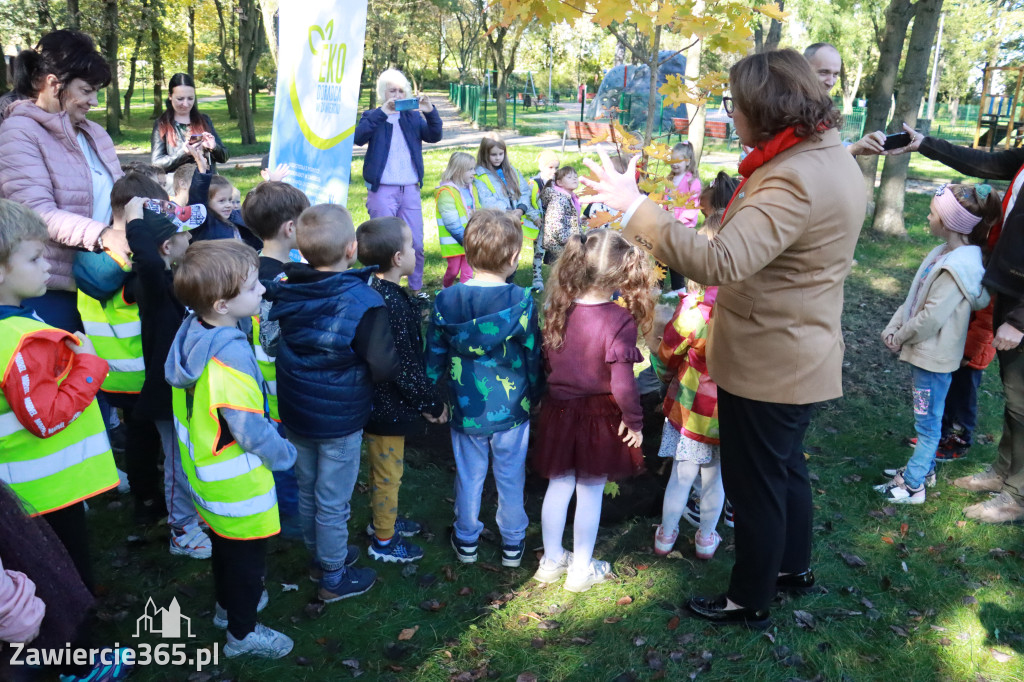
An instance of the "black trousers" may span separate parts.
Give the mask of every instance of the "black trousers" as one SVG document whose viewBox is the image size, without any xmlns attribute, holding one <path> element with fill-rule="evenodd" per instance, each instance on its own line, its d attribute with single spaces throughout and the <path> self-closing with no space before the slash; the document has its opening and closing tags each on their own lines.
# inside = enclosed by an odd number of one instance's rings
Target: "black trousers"
<svg viewBox="0 0 1024 682">
<path fill-rule="evenodd" d="M 216 600 L 228 613 L 228 631 L 237 639 L 242 639 L 254 630 L 257 620 L 257 608 L 264 586 L 265 567 L 268 543 L 266 539 L 238 540 L 224 538 L 211 531 L 209 535 L 212 547 L 212 568 Z"/>
<path fill-rule="evenodd" d="M 163 479 L 158 466 L 164 459 L 160 435 L 152 419 L 141 419 L 133 416 L 139 395 L 105 392 L 101 394 L 110 406 L 121 409 L 125 431 L 124 467 L 136 504 L 151 500 L 164 501 Z"/>
<path fill-rule="evenodd" d="M 725 492 L 734 509 L 736 558 L 727 595 L 732 601 L 744 607 L 756 609 L 766 609 L 776 594 L 775 585 L 778 572 L 792 573 L 805 570 L 810 566 L 812 522 L 811 490 L 803 450 L 803 438 L 810 421 L 813 406 L 770 403 L 740 397 L 718 387 L 718 409 L 721 431 L 721 463 Z"/>
<path fill-rule="evenodd" d="M 84 502 L 79 502 L 67 507 L 43 514 L 41 518 L 45 519 L 57 537 L 65 547 L 82 581 L 90 592 L 95 593 L 88 533 Z"/>
</svg>

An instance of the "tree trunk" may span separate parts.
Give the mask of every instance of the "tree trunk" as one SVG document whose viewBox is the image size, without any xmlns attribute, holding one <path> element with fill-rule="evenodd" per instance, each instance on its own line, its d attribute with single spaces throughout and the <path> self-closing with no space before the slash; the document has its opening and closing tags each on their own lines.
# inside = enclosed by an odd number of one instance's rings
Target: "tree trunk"
<svg viewBox="0 0 1024 682">
<path fill-rule="evenodd" d="M 657 25 L 651 38 L 650 61 L 648 65 L 650 70 L 648 108 L 644 137 L 645 145 L 651 144 L 655 119 L 660 115 L 660 108 L 658 104 L 658 81 L 660 60 L 659 51 L 662 26 Z"/>
<path fill-rule="evenodd" d="M 500 27 L 492 31 L 492 35 L 487 36 L 488 46 L 495 72 L 495 81 L 494 85 L 496 120 L 496 124 L 499 129 L 504 129 L 507 124 L 507 109 L 506 96 L 508 72 L 505 68 L 504 49 L 504 41 L 508 31 L 508 27 Z"/>
<path fill-rule="evenodd" d="M 265 33 L 266 44 L 276 67 L 278 63 L 279 41 L 278 18 L 280 0 L 259 0 L 263 26 Z"/>
<path fill-rule="evenodd" d="M 131 116 L 131 100 L 134 94 L 137 74 L 137 65 L 145 32 L 141 29 L 137 32 L 130 63 L 129 80 L 128 87 L 124 96 L 124 116 L 126 120 L 130 120 Z M 148 0 L 143 0 L 142 7 L 144 9 L 148 7 Z"/>
<path fill-rule="evenodd" d="M 238 15 L 237 26 L 238 48 L 237 52 L 238 62 L 235 79 L 235 88 L 238 106 L 238 125 L 243 145 L 256 144 L 256 136 L 249 95 L 253 74 L 263 49 L 265 36 L 262 24 L 262 15 L 256 6 L 256 0 L 240 0 L 238 6 L 241 11 Z"/>
<path fill-rule="evenodd" d="M 187 18 L 189 37 L 188 37 L 187 60 L 187 73 L 194 82 L 195 74 L 195 8 L 194 4 L 189 4 L 187 11 Z"/>
<path fill-rule="evenodd" d="M 905 121 L 912 127 L 916 125 L 918 112 L 925 92 L 926 77 L 941 10 L 942 0 L 918 0 L 913 29 L 910 37 L 905 65 L 901 80 L 894 115 L 894 120 Z M 906 236 L 903 218 L 903 212 L 906 188 L 906 178 L 910 155 L 886 156 L 883 168 L 878 203 L 872 227 L 876 231 L 891 235 Z"/>
<path fill-rule="evenodd" d="M 164 79 L 160 35 L 160 27 L 162 19 L 162 10 L 160 0 L 153 0 L 152 4 L 150 37 L 152 41 L 150 45 L 153 68 L 152 76 L 153 80 L 153 108 L 152 119 L 160 116 L 165 109 L 162 85 Z"/>
<path fill-rule="evenodd" d="M 121 113 L 120 104 L 118 57 L 118 5 L 117 0 L 105 0 L 104 7 L 104 20 L 103 53 L 111 71 L 111 80 L 106 90 L 106 131 L 112 137 L 121 136 L 120 124 Z"/>
<path fill-rule="evenodd" d="M 66 0 L 68 19 L 68 24 L 67 28 L 74 30 L 80 30 L 80 19 L 79 0 Z"/>
<path fill-rule="evenodd" d="M 237 120 L 239 117 L 235 91 L 231 83 L 227 82 L 222 82 L 221 86 L 224 92 L 228 111 L 229 120 Z"/>
<path fill-rule="evenodd" d="M 848 79 L 848 73 L 844 64 L 841 69 L 841 81 L 843 109 L 842 112 L 845 116 L 853 113 L 853 102 L 859 89 L 863 74 L 863 62 L 858 61 L 855 75 L 851 83 Z"/>
<path fill-rule="evenodd" d="M 625 62 L 626 52 L 626 48 L 621 42 L 617 42 L 614 54 L 613 63 L 613 67 L 621 65 Z"/>
<path fill-rule="evenodd" d="M 879 45 L 879 59 L 872 89 L 868 98 L 868 105 L 865 115 L 865 133 L 885 129 L 888 117 L 891 99 L 897 75 L 908 24 L 915 11 L 909 0 L 891 0 L 886 10 L 884 34 Z M 874 154 L 856 157 L 863 174 L 868 204 L 868 215 L 874 214 L 874 187 L 879 157 Z"/>
<path fill-rule="evenodd" d="M 958 112 L 960 100 L 957 98 L 950 101 L 949 105 L 950 121 L 951 125 L 956 125 L 958 118 Z"/>
</svg>

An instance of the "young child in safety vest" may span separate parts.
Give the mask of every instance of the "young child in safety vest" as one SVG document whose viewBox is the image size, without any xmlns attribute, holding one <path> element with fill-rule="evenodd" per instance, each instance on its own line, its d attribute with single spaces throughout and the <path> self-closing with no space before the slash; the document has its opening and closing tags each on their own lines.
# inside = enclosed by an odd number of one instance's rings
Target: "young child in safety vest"
<svg viewBox="0 0 1024 682">
<path fill-rule="evenodd" d="M 268 538 L 281 530 L 272 470 L 288 469 L 295 463 L 295 448 L 278 434 L 276 425 L 267 417 L 263 380 L 246 331 L 241 330 L 258 311 L 264 289 L 257 276 L 258 262 L 255 250 L 236 240 L 212 240 L 191 245 L 174 274 L 174 291 L 179 300 L 193 310 L 177 331 L 163 370 L 172 390 L 174 422 L 194 506 L 212 530 L 212 568 L 216 600 L 214 626 L 227 629 L 227 642 L 223 650 L 227 658 L 245 654 L 277 659 L 288 654 L 294 645 L 290 637 L 257 623 L 257 614 L 269 599 L 263 587 Z"/>
<path fill-rule="evenodd" d="M 436 217 L 441 253 L 448 263 L 443 278 L 443 287 L 447 288 L 455 283 L 456 278 L 463 283 L 472 278 L 473 272 L 466 258 L 463 243 L 465 227 L 475 206 L 474 193 L 472 187 L 475 174 L 476 161 L 472 156 L 464 152 L 456 152 L 451 155 L 447 166 L 441 177 L 441 182 L 435 193 Z"/>
<path fill-rule="evenodd" d="M 46 324 L 22 301 L 45 294 L 50 265 L 42 256 L 48 237 L 46 225 L 33 211 L 15 202 L 0 199 L 0 365 L 3 373 L 0 382 L 0 477 L 18 495 L 29 515 L 43 515 L 67 549 L 85 585 L 93 588 L 84 500 L 117 486 L 118 477 L 105 427 L 95 396 L 107 375 L 107 362 L 97 357 L 89 338 L 80 332 L 74 335 Z"/>
<path fill-rule="evenodd" d="M 297 254 L 296 223 L 301 213 L 311 205 L 305 194 L 294 186 L 281 181 L 269 180 L 256 185 L 247 195 L 241 209 L 244 220 L 254 234 L 264 242 L 259 255 L 258 279 L 265 285 L 283 275 L 285 264 L 294 261 L 293 254 Z M 266 319 L 271 303 L 264 298 L 260 308 L 260 314 L 252 318 L 252 342 L 254 351 L 265 381 L 270 418 L 280 425 L 277 391 L 276 357 L 265 352 L 260 338 L 275 337 L 279 334 L 278 325 Z M 298 488 L 294 469 L 274 472 L 282 523 L 282 536 L 294 539 L 302 537 L 298 514 Z"/>
<path fill-rule="evenodd" d="M 404 452 L 405 436 L 423 432 L 423 419 L 443 423 L 447 420 L 447 408 L 436 386 L 425 374 L 420 306 L 416 300 L 400 286 L 401 279 L 412 274 L 416 265 L 412 230 L 398 217 L 382 217 L 363 222 L 356 231 L 359 261 L 365 266 L 379 268 L 369 283 L 383 298 L 396 350 L 401 363 L 401 372 L 395 380 L 376 384 L 374 388 L 372 413 L 363 433 L 369 459 L 372 520 L 367 529 L 371 542 L 368 553 L 375 561 L 407 563 L 423 558 L 423 549 L 403 539 L 421 532 L 420 523 L 398 515 L 398 493 L 404 469 Z"/>
<path fill-rule="evenodd" d="M 122 261 L 117 254 L 108 250 L 100 252 L 76 252 L 72 270 L 78 287 L 77 304 L 85 332 L 93 342 L 97 355 L 108 362 L 109 372 L 101 388 L 102 396 L 112 408 L 120 409 L 125 431 L 124 465 L 134 502 L 134 516 L 137 523 L 147 525 L 167 516 L 163 485 L 157 464 L 161 446 L 160 434 L 153 420 L 135 413 L 145 378 L 145 365 L 142 342 L 142 332 L 131 261 Z M 134 196 L 167 199 L 163 188 L 148 176 L 138 171 L 129 171 L 114 183 L 111 193 L 112 220 L 111 229 L 124 232 L 126 228 L 125 207 Z"/>
</svg>

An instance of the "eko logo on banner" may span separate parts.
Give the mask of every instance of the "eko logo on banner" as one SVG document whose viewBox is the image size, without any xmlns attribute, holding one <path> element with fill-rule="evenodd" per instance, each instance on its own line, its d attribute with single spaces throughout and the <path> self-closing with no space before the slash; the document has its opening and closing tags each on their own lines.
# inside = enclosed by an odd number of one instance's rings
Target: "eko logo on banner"
<svg viewBox="0 0 1024 682">
<path fill-rule="evenodd" d="M 308 0 L 294 5 L 282 3 L 280 10 L 280 43 L 278 77 L 270 155 L 271 168 L 286 162 L 291 168 L 286 180 L 304 192 L 312 203 L 331 203 L 344 205 L 347 201 L 363 54 L 367 0 Z"/>
</svg>

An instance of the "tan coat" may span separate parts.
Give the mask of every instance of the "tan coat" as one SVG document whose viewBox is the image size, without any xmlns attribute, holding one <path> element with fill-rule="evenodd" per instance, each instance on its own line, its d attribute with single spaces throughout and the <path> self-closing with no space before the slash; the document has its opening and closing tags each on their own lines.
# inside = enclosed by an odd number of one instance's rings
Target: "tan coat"
<svg viewBox="0 0 1024 682">
<path fill-rule="evenodd" d="M 654 202 L 644 201 L 634 213 L 622 233 L 677 271 L 701 283 L 720 286 L 707 351 L 710 376 L 722 389 L 747 399 L 787 404 L 809 404 L 842 396 L 841 378 L 844 347 L 840 321 L 843 305 L 843 282 L 849 273 L 866 206 L 862 176 L 850 153 L 841 146 L 838 132 L 829 129 L 820 140 L 807 140 L 785 151 L 754 172 L 729 209 L 718 237 L 713 241 L 683 226 Z"/>
</svg>

